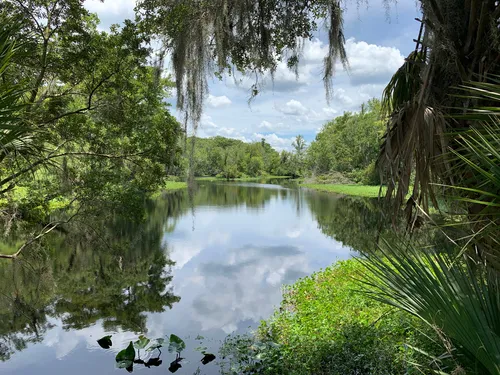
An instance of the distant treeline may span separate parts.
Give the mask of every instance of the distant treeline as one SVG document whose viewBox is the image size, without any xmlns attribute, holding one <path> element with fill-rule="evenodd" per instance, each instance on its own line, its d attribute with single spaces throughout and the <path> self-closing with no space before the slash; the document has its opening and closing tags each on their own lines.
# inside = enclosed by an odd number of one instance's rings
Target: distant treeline
<svg viewBox="0 0 500 375">
<path fill-rule="evenodd" d="M 266 175 L 275 175 L 297 177 L 310 176 L 325 180 L 332 179 L 336 182 L 358 182 L 366 184 L 379 184 L 379 178 L 375 168 L 375 162 L 378 154 L 380 139 L 384 129 L 384 123 L 381 119 L 380 101 L 375 98 L 362 105 L 358 113 L 347 112 L 325 124 L 309 146 L 300 134 L 292 144 L 293 151 L 276 151 L 263 137 L 260 142 L 246 143 L 242 141 L 218 136 L 210 138 L 196 138 L 193 160 L 194 176 L 217 176 L 226 178 L 251 177 Z"/>
</svg>

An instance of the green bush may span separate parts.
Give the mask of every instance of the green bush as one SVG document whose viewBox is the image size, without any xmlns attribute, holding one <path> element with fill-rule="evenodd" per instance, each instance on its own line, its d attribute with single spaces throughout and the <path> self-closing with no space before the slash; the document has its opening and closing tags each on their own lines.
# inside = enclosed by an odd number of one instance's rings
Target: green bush
<svg viewBox="0 0 500 375">
<path fill-rule="evenodd" d="M 338 172 L 333 171 L 335 172 L 328 173 L 330 174 L 316 176 L 312 182 L 320 184 L 346 184 L 346 185 L 355 183 L 354 182 L 354 181 L 346 176 L 345 174 Z"/>
<path fill-rule="evenodd" d="M 283 302 L 272 318 L 262 322 L 255 336 L 238 336 L 228 338 L 222 347 L 221 355 L 226 358 L 224 374 L 285 374 L 308 375 L 312 374 L 371 375 L 418 374 L 417 370 L 409 366 L 410 361 L 421 361 L 416 352 L 409 350 L 410 346 L 416 346 L 432 353 L 433 347 L 415 329 L 416 319 L 407 314 L 395 310 L 373 300 L 359 291 L 359 284 L 354 278 L 361 278 L 365 269 L 355 260 L 341 261 L 333 266 L 300 280 L 295 284 L 285 288 Z"/>
</svg>

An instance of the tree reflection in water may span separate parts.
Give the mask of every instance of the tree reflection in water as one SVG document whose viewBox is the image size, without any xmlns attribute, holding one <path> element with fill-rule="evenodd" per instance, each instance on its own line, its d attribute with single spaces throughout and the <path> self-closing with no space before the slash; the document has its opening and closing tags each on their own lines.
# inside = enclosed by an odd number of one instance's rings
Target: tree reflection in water
<svg viewBox="0 0 500 375">
<path fill-rule="evenodd" d="M 110 216 L 100 221 L 95 218 L 81 217 L 59 233 L 45 237 L 25 251 L 23 256 L 13 261 L 0 261 L 0 360 L 7 361 L 13 353 L 25 349 L 29 343 L 41 342 L 46 332 L 52 328 L 52 322 L 59 319 L 64 330 L 82 329 L 91 326 L 101 319 L 104 330 L 121 330 L 139 333 L 146 332 L 146 312 L 162 312 L 180 300 L 173 292 L 170 286 L 172 261 L 168 258 L 168 250 L 161 240 L 167 225 L 168 213 L 179 214 L 179 207 L 175 205 L 176 200 L 162 200 L 160 204 L 146 204 L 146 220 L 134 223 Z"/>
</svg>

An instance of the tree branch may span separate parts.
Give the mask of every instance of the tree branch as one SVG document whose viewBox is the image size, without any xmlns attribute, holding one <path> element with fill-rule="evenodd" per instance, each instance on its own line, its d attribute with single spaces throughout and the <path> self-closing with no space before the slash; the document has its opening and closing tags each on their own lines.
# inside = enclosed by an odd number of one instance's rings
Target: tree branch
<svg viewBox="0 0 500 375">
<path fill-rule="evenodd" d="M 27 167 L 23 169 L 0 181 L 0 186 L 4 186 L 3 185 L 30 171 L 36 167 L 52 159 L 65 156 L 77 156 L 98 157 L 112 159 L 126 159 L 130 157 L 144 155 L 149 151 L 140 152 L 140 153 L 120 155 L 106 154 L 87 152 L 67 152 L 59 154 L 54 155 L 50 155 L 42 159 L 36 161 Z"/>
<path fill-rule="evenodd" d="M 29 240 L 22 245 L 15 253 L 10 255 L 4 254 L 0 254 L 0 259 L 16 259 L 26 247 L 37 241 L 41 238 L 48 234 L 59 226 L 63 224 L 69 223 L 79 212 L 82 206 L 80 206 L 76 212 L 66 220 L 47 224 L 38 235 Z M 70 206 L 76 199 L 75 197 L 70 203 Z"/>
</svg>

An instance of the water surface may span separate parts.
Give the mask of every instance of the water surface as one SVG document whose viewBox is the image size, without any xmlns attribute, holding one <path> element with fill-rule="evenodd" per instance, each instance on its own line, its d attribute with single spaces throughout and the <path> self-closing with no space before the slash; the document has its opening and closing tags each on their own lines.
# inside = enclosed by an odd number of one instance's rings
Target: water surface
<svg viewBox="0 0 500 375">
<path fill-rule="evenodd" d="M 370 201 L 347 199 L 334 195 L 269 184 L 243 183 L 203 183 L 193 194 L 183 191 L 166 194 L 147 204 L 145 221 L 137 225 L 118 218 L 101 223 L 94 220 L 77 222 L 65 233 L 54 234 L 18 262 L 0 262 L 0 374 L 69 374 L 76 375 L 125 373 L 125 369 L 116 368 L 115 355 L 141 334 L 153 339 L 175 334 L 185 340 L 186 348 L 181 354 L 187 361 L 177 374 L 218 374 L 217 360 L 205 366 L 200 363 L 201 355 L 195 348 L 202 346 L 215 355 L 221 342 L 228 334 L 244 333 L 258 326 L 260 320 L 268 318 L 280 303 L 282 286 L 352 255 L 354 250 L 365 250 L 370 247 L 377 230 L 377 217 Z M 137 363 L 133 369 L 147 374 L 166 373 L 175 356 L 162 347 L 161 366 L 148 368 Z M 105 351 L 95 341 L 106 335 L 112 335 L 113 346 Z M 145 360 L 160 353 L 142 351 L 141 358 Z"/>
</svg>

